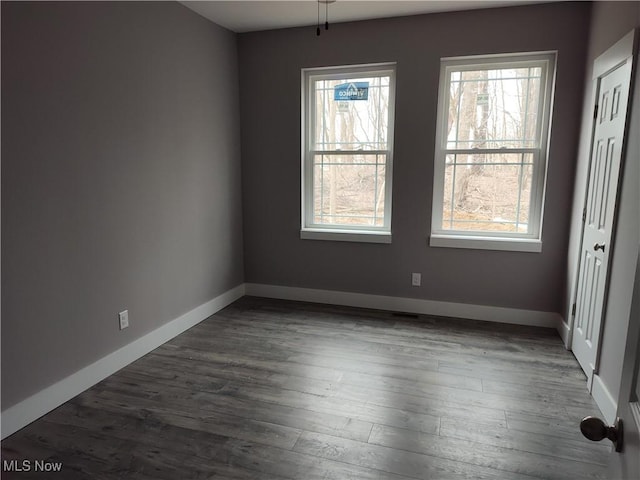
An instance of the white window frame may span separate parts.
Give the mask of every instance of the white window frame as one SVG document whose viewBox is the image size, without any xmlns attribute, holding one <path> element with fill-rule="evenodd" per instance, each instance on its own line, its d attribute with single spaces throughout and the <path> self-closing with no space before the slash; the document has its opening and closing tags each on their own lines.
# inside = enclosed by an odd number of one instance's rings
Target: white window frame
<svg viewBox="0 0 640 480">
<path fill-rule="evenodd" d="M 300 235 L 302 239 L 346 241 L 377 243 L 391 243 L 391 232 L 393 152 L 395 100 L 395 63 L 378 63 L 361 65 L 302 69 L 301 122 L 302 156 L 301 181 L 301 231 Z M 385 170 L 384 221 L 382 226 L 338 225 L 317 224 L 313 222 L 314 214 L 313 210 L 314 204 L 313 193 L 314 177 L 313 160 L 315 154 L 339 152 L 339 150 L 320 151 L 315 149 L 313 134 L 315 130 L 315 120 L 316 116 L 313 87 L 315 80 L 337 80 L 357 77 L 389 75 L 389 96 L 387 137 L 387 150 L 356 150 L 352 153 L 382 154 L 386 155 Z M 345 155 L 351 151 L 342 151 Z"/>
<path fill-rule="evenodd" d="M 551 117 L 555 79 L 556 52 L 524 53 L 441 58 L 434 166 L 432 221 L 429 245 L 435 247 L 463 248 L 531 252 L 539 252 L 543 249 L 541 240 L 549 139 L 551 128 Z M 451 71 L 499 68 L 506 66 L 516 68 L 533 66 L 542 68 L 540 104 L 536 127 L 539 144 L 536 148 L 478 149 L 464 150 L 447 149 L 447 126 L 449 106 Z M 442 226 L 446 154 L 455 153 L 462 154 L 479 152 L 496 153 L 533 153 L 533 164 L 528 232 L 491 232 L 446 230 Z"/>
</svg>

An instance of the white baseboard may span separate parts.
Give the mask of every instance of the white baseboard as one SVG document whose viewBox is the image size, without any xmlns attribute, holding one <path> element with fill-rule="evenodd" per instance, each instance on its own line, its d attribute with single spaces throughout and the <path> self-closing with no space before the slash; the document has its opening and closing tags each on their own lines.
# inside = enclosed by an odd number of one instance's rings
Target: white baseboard
<svg viewBox="0 0 640 480">
<path fill-rule="evenodd" d="M 594 374 L 591 394 L 601 411 L 607 424 L 612 425 L 615 420 L 617 412 L 617 402 L 601 379 L 597 374 Z"/>
<path fill-rule="evenodd" d="M 190 328 L 194 326 L 243 296 L 246 287 L 242 284 L 201 305 L 86 367 L 50 386 L 2 412 L 1 417 L 1 435 L 3 439 L 66 402 L 82 392 Z"/>
<path fill-rule="evenodd" d="M 561 337 L 563 343 L 566 349 L 570 349 L 570 328 L 568 324 L 561 318 L 556 328 L 560 337 Z"/>
<path fill-rule="evenodd" d="M 462 318 L 542 327 L 555 328 L 563 321 L 559 313 L 525 310 L 510 308 L 406 298 L 304 288 L 246 283 L 245 288 L 246 295 L 329 304 L 420 314 Z"/>
</svg>

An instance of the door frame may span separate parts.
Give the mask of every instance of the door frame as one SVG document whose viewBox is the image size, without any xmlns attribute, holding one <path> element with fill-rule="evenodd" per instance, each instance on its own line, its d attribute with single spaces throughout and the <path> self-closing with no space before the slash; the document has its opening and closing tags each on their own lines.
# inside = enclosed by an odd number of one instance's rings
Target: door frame
<svg viewBox="0 0 640 480">
<path fill-rule="evenodd" d="M 638 401 L 632 402 L 636 395 L 639 385 L 635 382 L 640 382 L 640 376 L 637 370 L 640 359 L 640 322 L 633 320 L 640 315 L 640 243 L 637 257 L 634 290 L 627 333 L 627 337 L 623 364 L 621 385 L 619 390 L 616 417 L 623 417 L 624 443 L 622 452 L 612 451 L 608 466 L 608 471 L 613 474 L 613 478 L 636 478 L 640 470 L 640 441 L 639 437 L 640 425 L 640 411 L 638 405 Z M 631 473 L 633 477 L 626 474 Z M 635 459 L 636 464 L 632 465 Z"/>
<path fill-rule="evenodd" d="M 622 64 L 628 61 L 634 62 L 636 29 L 633 29 L 593 61 L 591 102 L 589 112 L 595 112 L 597 102 L 600 89 L 601 78 Z M 579 276 L 581 263 L 581 255 L 577 255 L 573 262 L 572 269 L 574 273 L 571 289 L 571 295 L 567 311 L 567 333 L 565 341 L 566 348 L 570 350 L 574 334 L 575 316 L 573 308 L 577 301 Z M 601 354 L 602 334 L 605 322 L 605 314 L 608 301 L 608 292 L 610 280 L 610 269 L 609 267 L 606 277 L 602 316 L 594 365 L 594 371 L 588 379 L 588 390 L 592 392 L 593 378 L 598 373 Z M 588 161 L 584 167 L 587 173 L 586 180 L 582 188 L 583 200 L 581 212 L 585 212 L 588 199 L 588 191 L 591 173 L 591 168 L 593 152 L 593 143 L 596 127 L 595 115 L 591 114 L 590 127 Z M 631 109 L 629 104 L 625 113 L 626 117 L 620 164 L 620 172 L 617 189 L 620 190 L 626 157 L 626 139 L 628 132 Z M 614 214 L 609 253 L 613 259 L 617 226 L 617 215 Z M 582 251 L 585 224 L 583 216 L 581 220 L 580 231 L 577 243 L 578 248 L 577 253 Z M 630 90 L 633 84 L 635 75 L 633 62 L 632 64 L 630 84 Z M 619 205 L 619 195 L 616 195 L 615 212 L 617 212 Z"/>
</svg>

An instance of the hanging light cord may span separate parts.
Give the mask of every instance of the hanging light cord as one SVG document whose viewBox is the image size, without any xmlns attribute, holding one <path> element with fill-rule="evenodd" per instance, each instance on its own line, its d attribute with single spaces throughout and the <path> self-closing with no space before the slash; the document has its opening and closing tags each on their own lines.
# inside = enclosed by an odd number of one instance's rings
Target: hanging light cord
<svg viewBox="0 0 640 480">
<path fill-rule="evenodd" d="M 327 1 L 325 4 L 325 30 L 327 30 L 329 29 L 328 16 L 328 6 L 329 2 Z"/>
<path fill-rule="evenodd" d="M 325 20 L 324 29 L 327 30 L 329 29 L 328 14 L 328 7 L 329 3 L 334 3 L 332 2 L 336 0 L 317 0 L 317 21 L 316 36 L 320 36 L 321 32 L 320 21 L 320 3 L 325 3 Z"/>
</svg>

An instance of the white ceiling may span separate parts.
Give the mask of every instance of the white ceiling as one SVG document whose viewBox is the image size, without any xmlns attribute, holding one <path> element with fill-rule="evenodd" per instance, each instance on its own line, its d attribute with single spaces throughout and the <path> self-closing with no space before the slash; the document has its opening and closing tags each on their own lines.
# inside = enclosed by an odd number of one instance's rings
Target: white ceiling
<svg viewBox="0 0 640 480">
<path fill-rule="evenodd" d="M 318 5 L 316 0 L 287 0 L 283 1 L 261 0 L 235 0 L 233 1 L 180 1 L 185 6 L 216 23 L 235 32 L 245 32 L 302 26 L 316 25 L 317 11 Z M 329 5 L 329 22 L 334 23 L 379 18 L 403 16 L 428 13 L 477 9 L 538 3 L 546 3 L 545 0 L 447 0 L 443 1 L 435 0 L 338 0 Z M 324 4 L 321 4 L 321 22 L 324 23 Z"/>
</svg>

